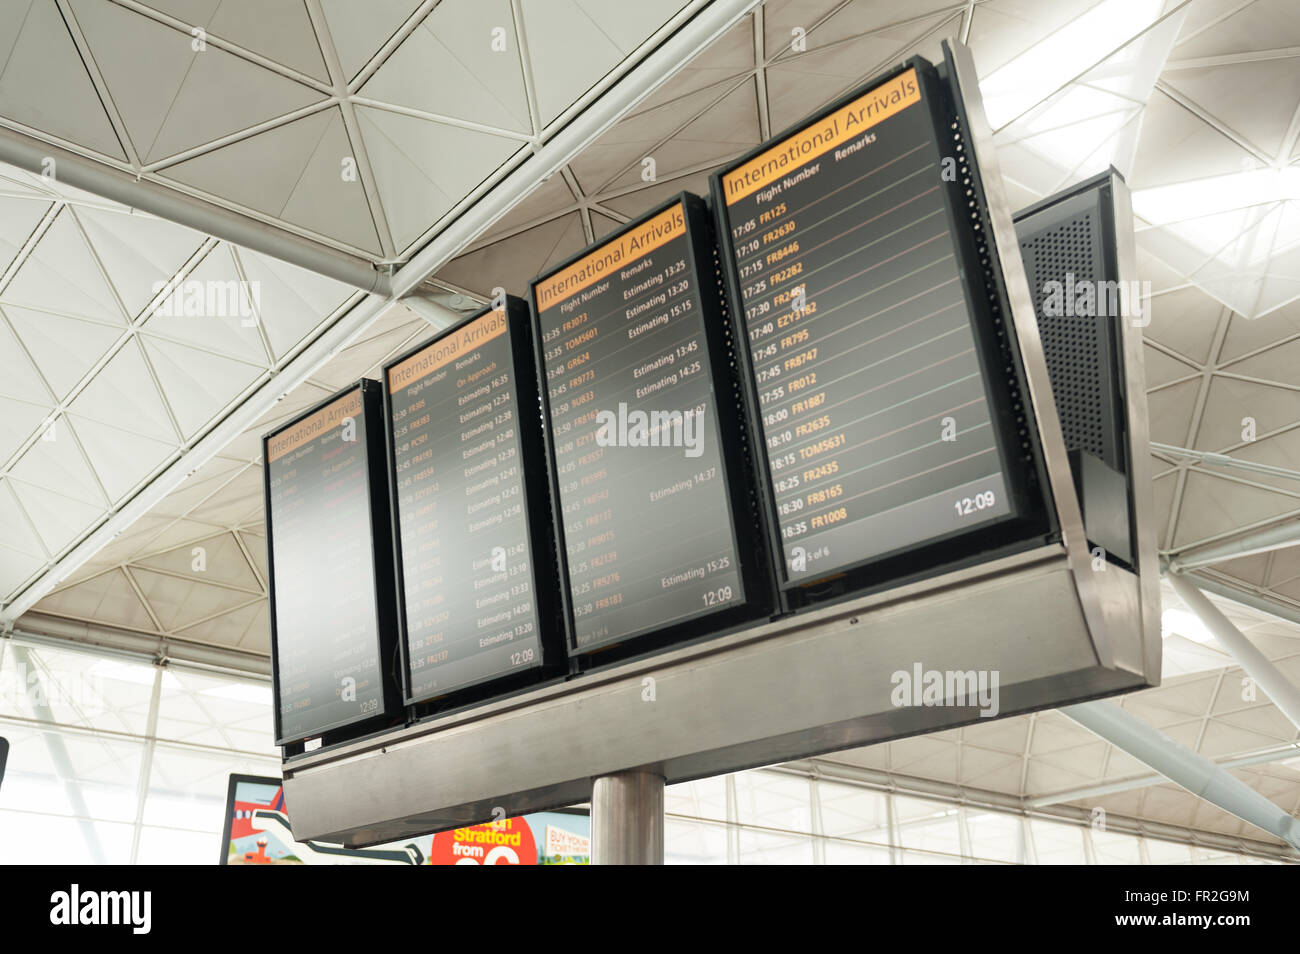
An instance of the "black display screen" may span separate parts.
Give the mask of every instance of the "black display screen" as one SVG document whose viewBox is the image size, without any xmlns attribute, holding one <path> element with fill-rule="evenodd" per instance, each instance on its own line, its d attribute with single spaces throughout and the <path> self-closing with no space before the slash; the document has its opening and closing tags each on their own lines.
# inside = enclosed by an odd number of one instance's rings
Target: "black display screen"
<svg viewBox="0 0 1300 954">
<path fill-rule="evenodd" d="M 386 708 L 382 667 L 382 632 L 377 597 L 372 493 L 383 489 L 372 485 L 371 454 L 382 447 L 382 434 L 368 432 L 363 389 L 358 385 L 264 440 L 272 598 L 278 745 L 312 738 L 330 730 L 383 714 Z"/>
<path fill-rule="evenodd" d="M 484 312 L 385 368 L 395 495 L 408 702 L 416 702 L 543 664 L 542 655 L 521 428 L 537 428 L 536 380 L 520 380 L 515 364 L 512 322 L 505 309 Z M 530 396 L 531 418 L 523 417 L 522 393 Z"/>
<path fill-rule="evenodd" d="M 787 585 L 796 585 L 1007 517 L 1014 513 L 981 353 L 948 184 L 955 162 L 941 147 L 939 120 L 916 68 L 910 68 L 777 140 L 718 176 L 714 189 L 725 207 L 723 241 L 735 272 L 765 450 L 773 518 L 778 525 Z"/>
<path fill-rule="evenodd" d="M 560 535 L 567 560 L 573 651 L 588 651 L 745 602 L 737 551 L 706 322 L 721 322 L 720 314 L 704 314 L 692 234 L 682 200 L 652 214 L 532 285 L 558 494 Z"/>
</svg>

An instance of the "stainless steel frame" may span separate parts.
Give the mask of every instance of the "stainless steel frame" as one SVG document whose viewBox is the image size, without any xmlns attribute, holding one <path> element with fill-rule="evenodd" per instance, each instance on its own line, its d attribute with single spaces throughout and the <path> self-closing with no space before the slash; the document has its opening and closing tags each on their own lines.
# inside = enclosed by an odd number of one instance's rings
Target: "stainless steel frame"
<svg viewBox="0 0 1300 954">
<path fill-rule="evenodd" d="M 997 716 L 1094 698 L 1156 684 L 1159 670 L 1159 596 L 1146 444 L 1146 420 L 1139 330 L 1126 324 L 1124 345 L 1139 577 L 1113 564 L 1093 570 L 1016 236 L 968 50 L 950 42 L 949 69 L 967 105 L 970 140 L 984 178 L 995 238 L 1011 298 L 1012 314 L 1063 536 L 1062 542 L 660 653 L 363 740 L 299 757 L 284 763 L 285 790 L 295 837 L 364 845 L 516 814 L 572 804 L 592 798 L 593 779 L 638 769 L 669 784 L 955 726 L 985 718 L 976 705 L 895 705 L 896 674 L 931 670 L 998 673 Z M 1121 247 L 1121 271 L 1131 275 L 1132 241 Z"/>
</svg>

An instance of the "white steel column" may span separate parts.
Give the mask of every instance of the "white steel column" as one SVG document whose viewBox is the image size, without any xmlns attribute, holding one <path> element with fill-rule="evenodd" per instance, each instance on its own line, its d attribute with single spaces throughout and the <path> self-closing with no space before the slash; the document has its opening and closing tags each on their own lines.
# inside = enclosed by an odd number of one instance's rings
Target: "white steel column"
<svg viewBox="0 0 1300 954">
<path fill-rule="evenodd" d="M 1237 628 L 1190 580 L 1175 573 L 1168 573 L 1167 578 L 1178 595 L 1204 623 L 1218 643 L 1240 664 L 1242 668 L 1296 727 L 1300 729 L 1300 690 L 1252 643 Z"/>
<path fill-rule="evenodd" d="M 1111 703 L 1096 701 L 1059 708 L 1060 712 L 1194 794 L 1300 849 L 1300 823 L 1283 809 L 1211 761 L 1188 750 L 1167 736 Z"/>
</svg>

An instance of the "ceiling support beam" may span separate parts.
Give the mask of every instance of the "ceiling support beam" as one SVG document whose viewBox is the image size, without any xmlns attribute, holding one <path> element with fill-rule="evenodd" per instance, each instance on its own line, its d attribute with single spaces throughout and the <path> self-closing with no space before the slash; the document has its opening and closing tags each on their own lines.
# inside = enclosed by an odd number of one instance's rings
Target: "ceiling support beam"
<svg viewBox="0 0 1300 954">
<path fill-rule="evenodd" d="M 139 179 L 135 175 L 36 139 L 0 125 L 0 161 L 121 204 L 191 228 L 205 234 L 271 256 L 373 294 L 387 295 L 389 276 L 367 261 L 352 257 L 257 220 L 189 196 L 153 178 Z"/>
<path fill-rule="evenodd" d="M 1296 727 L 1300 729 L 1300 691 L 1196 586 L 1191 580 L 1176 573 L 1168 573 L 1167 578 L 1179 597 L 1202 621 L 1218 643 L 1238 662 L 1246 673 Z"/>
<path fill-rule="evenodd" d="M 1208 577 L 1201 573 L 1186 573 L 1187 577 L 1195 581 L 1196 585 L 1203 591 L 1209 592 L 1286 621 L 1300 625 L 1300 608 L 1289 606 L 1276 599 L 1269 599 L 1244 589 Z"/>
<path fill-rule="evenodd" d="M 1025 799 L 1025 807 L 1030 808 L 1046 807 L 1074 801 L 1089 800 L 1160 784 L 1169 780 L 1158 773 L 1113 782 L 1070 789 Z M 1300 743 L 1292 743 L 1281 747 L 1232 758 L 1215 760 L 1215 764 L 1223 769 L 1230 769 L 1300 759 Z"/>
<path fill-rule="evenodd" d="M 1169 560 L 1169 572 L 1175 575 L 1191 570 L 1234 559 L 1300 545 L 1300 520 L 1292 520 L 1249 533 L 1222 543 L 1173 555 Z"/>
<path fill-rule="evenodd" d="M 1185 748 L 1169 737 L 1111 702 L 1095 701 L 1058 708 L 1060 712 L 1106 741 L 1119 748 L 1193 794 L 1300 849 L 1300 823 L 1283 809 L 1210 760 Z"/>
<path fill-rule="evenodd" d="M 1154 442 L 1149 445 L 1153 452 L 1176 457 L 1187 457 L 1205 465 L 1228 467 L 1300 481 L 1300 471 L 1233 457 L 1229 455 Z"/>
<path fill-rule="evenodd" d="M 147 634 L 105 625 L 70 620 L 45 614 L 30 614 L 23 619 L 23 627 L 14 631 L 15 647 L 21 643 L 67 649 L 82 647 L 107 655 L 119 655 L 137 662 L 163 663 L 181 668 L 192 667 L 238 675 L 247 680 L 268 678 L 271 672 L 269 657 L 264 654 L 188 641 L 160 634 Z"/>
</svg>

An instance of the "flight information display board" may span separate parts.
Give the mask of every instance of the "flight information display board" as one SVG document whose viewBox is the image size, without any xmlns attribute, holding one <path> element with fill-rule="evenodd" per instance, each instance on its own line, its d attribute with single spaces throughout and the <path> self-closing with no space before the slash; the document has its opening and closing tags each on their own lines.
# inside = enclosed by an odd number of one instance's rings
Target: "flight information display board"
<svg viewBox="0 0 1300 954">
<path fill-rule="evenodd" d="M 742 333 L 747 338 L 751 395 L 762 429 L 772 519 L 778 527 L 785 587 L 796 586 L 1011 517 L 1016 513 L 1005 462 L 1006 426 L 990 396 L 988 348 L 980 331 L 981 288 L 969 278 L 979 271 L 959 230 L 970 226 L 954 212 L 960 189 L 950 123 L 944 116 L 931 66 L 916 60 L 884 81 L 853 94 L 714 176 L 713 192 Z"/>
<path fill-rule="evenodd" d="M 406 701 L 413 703 L 543 666 L 547 654 L 544 635 L 555 628 L 545 608 L 555 606 L 549 548 L 540 548 L 533 538 L 548 539 L 548 520 L 529 496 L 546 493 L 535 368 L 525 302 L 514 297 L 500 310 L 486 310 L 384 367 L 398 562 L 399 614 L 407 679 Z"/>
<path fill-rule="evenodd" d="M 392 713 L 398 707 L 393 686 L 385 677 L 393 641 L 391 558 L 378 386 L 365 380 L 339 393 L 263 439 L 270 587 L 274 695 L 277 745 L 295 743 Z"/>
<path fill-rule="evenodd" d="M 713 262 L 700 251 L 698 233 L 709 225 L 699 199 L 685 194 L 532 283 L 535 329 L 545 373 L 545 408 L 559 504 L 559 536 L 565 552 L 571 652 L 582 653 L 747 604 L 753 548 L 738 549 L 733 501 L 739 469 L 727 450 L 740 442 L 735 396 L 715 383 L 730 359 Z"/>
</svg>

